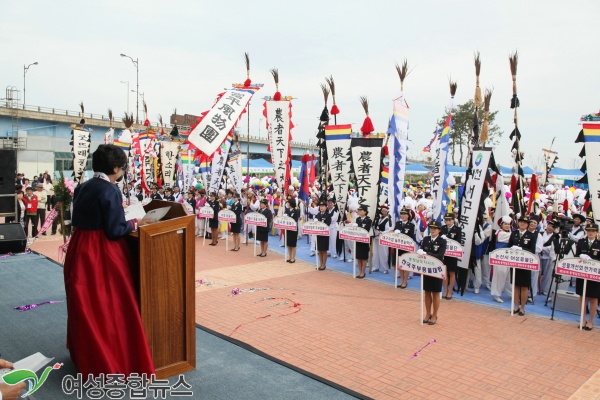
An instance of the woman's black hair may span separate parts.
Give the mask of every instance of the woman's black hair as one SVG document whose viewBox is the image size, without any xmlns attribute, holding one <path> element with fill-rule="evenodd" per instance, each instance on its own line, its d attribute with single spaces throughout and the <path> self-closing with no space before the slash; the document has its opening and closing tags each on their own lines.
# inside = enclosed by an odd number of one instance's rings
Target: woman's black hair
<svg viewBox="0 0 600 400">
<path fill-rule="evenodd" d="M 92 156 L 92 169 L 96 172 L 101 172 L 110 175 L 114 174 L 114 167 L 121 167 L 125 168 L 127 164 L 127 156 L 123 150 L 115 145 L 109 144 L 104 144 L 99 146 Z"/>
</svg>

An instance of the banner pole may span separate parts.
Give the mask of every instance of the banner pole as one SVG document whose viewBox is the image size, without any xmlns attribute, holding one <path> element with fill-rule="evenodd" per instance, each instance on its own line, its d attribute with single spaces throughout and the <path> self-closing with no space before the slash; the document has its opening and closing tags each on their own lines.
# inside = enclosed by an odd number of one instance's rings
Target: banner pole
<svg viewBox="0 0 600 400">
<path fill-rule="evenodd" d="M 397 288 L 398 288 L 398 275 L 399 271 L 398 270 L 399 266 L 398 261 L 398 249 L 395 249 L 395 259 L 394 276 L 395 274 L 394 287 Z"/>
<path fill-rule="evenodd" d="M 316 235 L 311 235 L 314 237 L 315 245 L 315 255 L 316 267 L 317 271 L 320 266 L 319 265 L 319 254 L 318 247 L 316 242 L 317 240 Z"/>
<path fill-rule="evenodd" d="M 353 241 L 353 278 L 356 278 L 356 241 Z"/>
<path fill-rule="evenodd" d="M 284 255 L 287 262 L 288 259 L 288 255 L 287 238 L 287 230 L 284 230 Z"/>
<path fill-rule="evenodd" d="M 255 231 L 254 242 L 253 249 L 254 253 L 254 257 L 256 257 L 256 245 L 257 241 L 256 237 L 256 233 Z"/>
<path fill-rule="evenodd" d="M 205 228 L 203 238 L 203 248 L 205 245 L 206 238 L 207 232 L 207 220 L 208 219 L 204 218 L 205 222 L 205 224 L 204 222 Z"/>
<path fill-rule="evenodd" d="M 511 305 L 511 316 L 515 315 L 514 314 L 514 307 L 515 289 L 515 279 L 516 273 L 515 275 L 516 268 L 512 268 L 512 286 Z"/>
<path fill-rule="evenodd" d="M 421 274 L 420 281 L 420 297 L 421 301 L 420 302 L 421 304 L 420 308 L 421 314 L 420 318 L 421 324 L 422 327 L 424 323 L 423 321 L 423 317 L 424 299 L 424 295 L 423 284 L 424 276 L 425 275 Z"/>
<path fill-rule="evenodd" d="M 587 279 L 583 279 L 583 289 L 581 307 L 581 312 L 580 319 L 579 330 L 583 330 L 583 322 L 585 318 L 586 308 L 587 308 L 586 293 Z"/>
<path fill-rule="evenodd" d="M 226 225 L 226 252 L 228 252 L 228 246 L 229 230 L 229 223 L 225 221 L 223 221 Z"/>
</svg>

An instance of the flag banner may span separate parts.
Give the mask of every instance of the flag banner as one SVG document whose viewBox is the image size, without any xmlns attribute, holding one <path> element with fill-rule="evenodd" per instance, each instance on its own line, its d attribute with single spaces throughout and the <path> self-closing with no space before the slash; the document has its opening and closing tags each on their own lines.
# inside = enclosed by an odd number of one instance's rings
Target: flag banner
<svg viewBox="0 0 600 400">
<path fill-rule="evenodd" d="M 201 121 L 190 133 L 188 140 L 201 151 L 209 155 L 213 154 L 225 139 L 236 123 L 255 92 L 259 89 L 257 88 L 248 88 L 248 90 L 233 88 L 226 91 Z"/>
<path fill-rule="evenodd" d="M 590 121 L 582 123 L 582 134 L 578 137 L 577 142 L 584 141 L 584 151 L 582 152 L 585 156 L 585 160 L 580 170 L 585 173 L 584 177 L 578 183 L 588 183 L 589 187 L 588 192 L 589 199 L 593 213 L 594 223 L 600 223 L 600 162 L 596 161 L 600 158 L 600 121 Z"/>
<path fill-rule="evenodd" d="M 104 144 L 114 144 L 114 130 L 115 129 L 111 128 L 105 133 L 104 138 Z"/>
<path fill-rule="evenodd" d="M 398 260 L 398 267 L 399 269 L 412 272 L 430 276 L 440 279 L 445 279 L 446 275 L 446 267 L 443 262 L 433 256 L 425 255 L 419 255 L 415 253 L 408 252 L 401 255 Z"/>
<path fill-rule="evenodd" d="M 447 181 L 449 174 L 447 167 L 447 160 L 449 145 L 450 129 L 452 125 L 451 115 L 449 115 L 442 130 L 439 143 L 435 165 L 433 172 L 432 186 L 431 190 L 433 201 L 432 207 L 433 211 L 433 220 L 440 222 L 445 214 L 450 200 L 447 193 L 448 185 Z"/>
<path fill-rule="evenodd" d="M 298 191 L 298 198 L 303 201 L 308 202 L 310 197 L 309 192 L 309 185 L 310 185 L 309 181 L 308 164 L 310 156 L 306 153 L 302 158 L 302 162 L 299 180 L 300 183 Z"/>
<path fill-rule="evenodd" d="M 231 181 L 237 193 L 240 194 L 242 185 L 242 175 L 241 171 L 242 169 L 240 152 L 239 149 L 236 149 L 231 152 L 227 165 L 225 169 L 228 177 Z"/>
<path fill-rule="evenodd" d="M 348 192 L 348 187 L 349 175 L 351 167 L 350 162 L 350 157 L 351 135 L 352 129 L 350 124 L 345 125 L 331 125 L 325 126 L 325 141 L 328 157 L 328 161 L 331 181 L 337 204 L 340 211 L 345 210 Z"/>
<path fill-rule="evenodd" d="M 378 204 L 383 205 L 388 202 L 389 194 L 389 158 L 388 153 L 390 147 L 384 146 L 382 153 L 381 165 L 380 182 L 378 197 Z"/>
<path fill-rule="evenodd" d="M 462 236 L 460 242 L 463 247 L 464 257 L 458 260 L 458 266 L 466 270 L 469 266 L 474 234 L 478 219 L 478 215 L 483 191 L 492 153 L 491 149 L 485 148 L 473 148 L 471 175 L 467 174 L 460 209 L 459 220 L 458 224 L 462 231 Z"/>
<path fill-rule="evenodd" d="M 208 173 L 210 169 L 210 158 L 206 155 L 203 153 L 201 153 L 199 159 L 198 157 L 199 163 L 199 170 L 202 184 L 206 191 L 208 180 Z"/>
<path fill-rule="evenodd" d="M 229 153 L 231 145 L 232 139 L 231 133 L 222 144 L 219 148 L 219 151 L 215 152 L 213 157 L 211 166 L 210 179 L 207 190 L 207 194 L 213 192 L 218 192 L 221 183 L 224 170 Z"/>
<path fill-rule="evenodd" d="M 428 145 L 423 148 L 422 152 L 426 153 L 430 153 L 433 146 L 435 142 L 439 135 L 443 132 L 442 127 L 436 127 L 436 128 L 434 131 L 434 135 L 432 139 L 430 141 Z"/>
<path fill-rule="evenodd" d="M 168 141 L 163 141 L 165 142 L 160 142 L 160 156 L 162 171 L 163 182 L 166 187 L 173 187 L 173 183 L 175 182 L 175 169 L 177 162 L 177 158 L 179 151 L 180 143 Z"/>
<path fill-rule="evenodd" d="M 90 138 L 90 132 L 88 131 L 73 129 L 72 132 L 72 137 L 71 141 L 73 157 L 73 172 L 74 180 L 79 183 L 82 183 L 82 178 L 84 174 L 90 152 L 91 139 Z"/>
<path fill-rule="evenodd" d="M 527 270 L 538 271 L 540 261 L 537 255 L 524 250 L 520 250 L 509 248 L 501 248 L 490 252 L 489 257 L 489 261 L 490 265 L 495 265 Z"/>
<path fill-rule="evenodd" d="M 503 177 L 499 172 L 496 177 L 496 203 L 494 211 L 492 228 L 496 231 L 502 229 L 498 223 L 501 218 L 510 214 L 510 208 L 506 197 L 506 193 L 503 181 Z"/>
<path fill-rule="evenodd" d="M 141 175 L 142 187 L 147 195 L 150 193 L 150 190 L 153 185 L 154 181 L 154 158 L 150 152 L 146 152 L 140 157 L 141 163 Z"/>
<path fill-rule="evenodd" d="M 390 121 L 390 125 L 388 130 L 388 134 L 393 135 L 393 143 L 389 153 L 389 174 L 392 178 L 392 189 L 389 196 L 390 214 L 394 222 L 400 219 L 400 211 L 404 195 L 403 188 L 406 165 L 408 146 L 409 108 L 402 94 L 401 96 L 393 101 L 393 115 Z"/>
<path fill-rule="evenodd" d="M 540 181 L 541 185 L 546 185 L 549 173 L 551 169 L 552 169 L 557 158 L 558 153 L 554 151 L 543 149 L 545 162 L 545 167 L 542 174 Z"/>
<path fill-rule="evenodd" d="M 266 115 L 271 154 L 275 177 L 278 187 L 285 191 L 285 186 L 286 173 L 290 167 L 288 157 L 289 150 L 291 101 L 266 101 Z"/>
<path fill-rule="evenodd" d="M 129 156 L 131 148 L 132 148 L 132 135 L 130 129 L 126 129 L 120 132 L 122 133 L 120 134 L 118 139 L 114 139 L 113 144 L 121 148 Z"/>
<path fill-rule="evenodd" d="M 351 144 L 352 164 L 356 181 L 356 192 L 359 200 L 359 204 L 368 206 L 370 215 L 375 219 L 379 188 L 380 166 L 383 138 L 351 138 Z"/>
</svg>

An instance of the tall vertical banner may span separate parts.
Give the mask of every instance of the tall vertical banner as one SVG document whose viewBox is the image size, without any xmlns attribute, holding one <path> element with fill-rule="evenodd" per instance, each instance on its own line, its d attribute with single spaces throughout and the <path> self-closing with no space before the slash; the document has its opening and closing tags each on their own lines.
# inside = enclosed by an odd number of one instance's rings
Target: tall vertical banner
<svg viewBox="0 0 600 400">
<path fill-rule="evenodd" d="M 104 144 L 114 144 L 114 130 L 112 127 L 105 133 L 104 138 Z"/>
<path fill-rule="evenodd" d="M 204 189 L 207 190 L 208 188 L 208 175 L 210 168 L 210 158 L 206 155 L 204 153 L 200 153 L 200 156 L 198 157 L 199 163 L 199 170 L 202 184 Z"/>
<path fill-rule="evenodd" d="M 271 100 L 266 102 L 266 109 L 270 146 L 274 173 L 278 187 L 284 192 L 286 175 L 290 167 L 288 158 L 289 148 L 291 101 L 279 101 Z"/>
<path fill-rule="evenodd" d="M 173 183 L 175 182 L 175 168 L 177 163 L 177 159 L 179 151 L 180 143 L 176 142 L 169 141 L 165 141 L 160 143 L 160 155 L 164 185 L 168 187 L 173 187 Z"/>
<path fill-rule="evenodd" d="M 600 156 L 600 117 L 596 120 L 582 122 L 582 130 L 577 138 L 576 142 L 584 142 L 584 150 L 580 154 L 585 156 L 585 160 L 580 170 L 585 173 L 584 177 L 578 182 L 583 183 L 588 183 L 589 187 L 587 195 L 591 204 L 595 223 L 600 223 L 600 163 L 597 161 Z M 591 159 L 591 162 L 586 162 Z"/>
<path fill-rule="evenodd" d="M 155 156 L 153 148 L 154 135 L 147 132 L 140 132 L 137 137 L 137 140 L 139 144 L 142 187 L 147 195 L 150 193 L 150 189 L 154 182 L 154 160 Z"/>
<path fill-rule="evenodd" d="M 378 205 L 383 205 L 388 202 L 389 194 L 389 147 L 385 146 L 382 149 L 381 170 L 380 177 L 380 181 L 378 199 Z"/>
<path fill-rule="evenodd" d="M 338 207 L 341 211 L 345 210 L 348 192 L 348 178 L 350 171 L 350 156 L 351 136 L 352 129 L 350 124 L 345 125 L 329 125 L 325 126 L 325 139 L 332 185 Z"/>
<path fill-rule="evenodd" d="M 393 101 L 393 115 L 391 119 L 388 134 L 393 135 L 393 144 L 390 150 L 389 159 L 389 174 L 392 178 L 392 188 L 389 199 L 390 211 L 393 221 L 400 220 L 400 210 L 404 195 L 403 186 L 405 174 L 408 145 L 409 109 L 402 93 L 401 96 Z"/>
<path fill-rule="evenodd" d="M 231 152 L 230 156 L 225 169 L 228 177 L 231 181 L 237 193 L 240 194 L 242 186 L 242 167 L 240 150 L 237 148 Z"/>
<path fill-rule="evenodd" d="M 477 223 L 478 215 L 484 186 L 492 152 L 489 148 L 474 148 L 472 160 L 472 175 L 467 175 L 465 183 L 464 192 L 460 206 L 460 215 L 458 224 L 462 231 L 462 236 L 460 242 L 463 247 L 463 257 L 458 260 L 458 267 L 466 269 L 469 267 L 470 257 L 472 249 L 473 237 Z"/>
<path fill-rule="evenodd" d="M 449 133 L 451 126 L 451 115 L 449 115 L 446 121 L 440 137 L 435 166 L 433 172 L 432 187 L 431 192 L 433 200 L 432 208 L 433 210 L 433 220 L 434 220 L 440 223 L 445 213 L 445 207 L 450 200 L 446 192 L 448 184 L 447 179 L 449 175 L 447 168 L 447 158 L 449 146 Z M 444 199 L 446 202 L 444 205 Z"/>
<path fill-rule="evenodd" d="M 375 215 L 379 190 L 380 166 L 381 154 L 383 142 L 383 138 L 351 138 L 352 163 L 356 180 L 356 192 L 360 205 L 368 205 L 371 216 Z"/>
<path fill-rule="evenodd" d="M 508 216 L 510 213 L 510 208 L 506 196 L 506 192 L 504 186 L 503 177 L 499 172 L 496 177 L 496 186 L 495 190 L 496 196 L 496 204 L 494 210 L 493 222 L 492 226 L 494 230 L 502 229 L 497 222 L 504 216 Z"/>
<path fill-rule="evenodd" d="M 71 141 L 73 157 L 73 174 L 75 182 L 81 183 L 85 170 L 90 150 L 91 141 L 90 136 L 90 132 L 85 130 L 73 129 L 72 132 L 72 139 Z"/>
<path fill-rule="evenodd" d="M 546 185 L 548 177 L 550 171 L 553 167 L 555 162 L 557 159 L 557 152 L 545 149 L 543 149 L 544 154 L 545 164 L 543 172 L 541 178 L 539 182 L 543 185 Z"/>
<path fill-rule="evenodd" d="M 219 188 L 228 156 L 232 140 L 232 136 L 231 133 L 221 145 L 218 152 L 215 152 L 212 160 L 210 177 L 209 184 L 207 189 L 207 193 L 213 192 L 217 192 Z"/>
<path fill-rule="evenodd" d="M 205 154 L 212 155 L 222 143 L 230 132 L 237 122 L 240 116 L 254 94 L 260 88 L 256 87 L 249 87 L 245 88 L 237 88 L 227 89 L 224 93 L 196 127 L 192 131 L 189 136 L 188 141 L 190 142 Z"/>
</svg>

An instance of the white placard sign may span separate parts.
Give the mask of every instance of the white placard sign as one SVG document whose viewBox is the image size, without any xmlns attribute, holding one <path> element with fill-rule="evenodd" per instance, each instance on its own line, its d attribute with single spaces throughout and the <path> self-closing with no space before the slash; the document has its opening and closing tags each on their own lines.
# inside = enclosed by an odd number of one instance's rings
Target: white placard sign
<svg viewBox="0 0 600 400">
<path fill-rule="evenodd" d="M 236 215 L 233 211 L 229 210 L 220 210 L 218 214 L 218 220 L 233 223 L 237 222 L 236 221 Z"/>
<path fill-rule="evenodd" d="M 444 279 L 446 275 L 446 267 L 443 262 L 433 256 L 425 255 L 419 255 L 416 253 L 409 252 L 401 255 L 398 260 L 398 268 L 408 271 L 430 276 L 441 279 Z"/>
<path fill-rule="evenodd" d="M 462 258 L 464 253 L 463 248 L 460 243 L 454 240 L 450 239 L 446 239 L 446 250 L 444 254 L 444 256 L 448 257 L 457 258 Z"/>
<path fill-rule="evenodd" d="M 556 268 L 556 274 L 572 276 L 578 278 L 596 281 L 600 281 L 600 262 L 595 260 L 583 260 L 579 258 L 567 258 L 558 261 Z"/>
<path fill-rule="evenodd" d="M 306 235 L 329 236 L 330 232 L 329 231 L 329 226 L 323 222 L 319 221 L 309 221 L 304 223 L 302 227 L 302 235 Z"/>
<path fill-rule="evenodd" d="M 413 239 L 407 235 L 400 233 L 396 233 L 392 231 L 384 232 L 379 236 L 379 241 L 380 245 L 381 245 L 401 250 L 410 252 L 414 252 L 417 250 L 417 246 Z"/>
<path fill-rule="evenodd" d="M 528 270 L 537 271 L 539 270 L 539 256 L 524 250 L 520 250 L 509 248 L 500 248 L 489 253 L 489 261 L 490 265 L 495 265 Z"/>
<path fill-rule="evenodd" d="M 349 240 L 364 243 L 370 243 L 370 236 L 369 231 L 361 227 L 355 226 L 357 227 L 351 226 L 343 226 L 339 232 L 339 238 L 345 240 Z"/>
<path fill-rule="evenodd" d="M 198 216 L 200 218 L 205 218 L 210 219 L 214 218 L 214 211 L 212 207 L 208 206 L 204 206 L 199 209 Z"/>
<path fill-rule="evenodd" d="M 279 216 L 274 218 L 274 227 L 278 229 L 286 230 L 297 231 L 297 222 L 292 218 L 288 216 L 284 215 L 285 216 Z"/>
<path fill-rule="evenodd" d="M 267 217 L 262 214 L 257 212 L 253 212 L 248 214 L 245 216 L 245 223 L 248 225 L 254 225 L 264 227 L 266 227 L 268 222 Z"/>
</svg>

